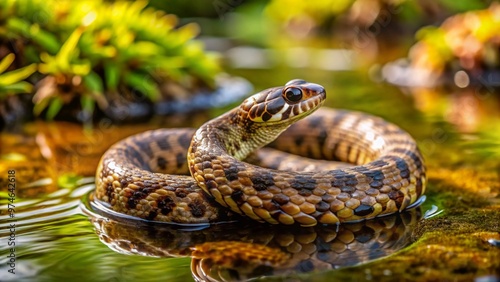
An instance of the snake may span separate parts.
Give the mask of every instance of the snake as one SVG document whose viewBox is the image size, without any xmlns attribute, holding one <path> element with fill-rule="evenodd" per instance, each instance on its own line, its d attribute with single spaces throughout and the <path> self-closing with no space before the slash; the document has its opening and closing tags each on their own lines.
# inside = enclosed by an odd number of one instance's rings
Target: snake
<svg viewBox="0 0 500 282">
<path fill-rule="evenodd" d="M 240 105 L 209 121 L 198 128 L 162 128 L 133 135 L 111 146 L 103 155 L 97 168 L 95 199 L 118 213 L 140 219 L 178 224 L 207 224 L 235 220 L 243 216 L 259 222 L 274 224 L 307 226 L 337 224 L 345 222 L 355 222 L 400 212 L 416 204 L 426 191 L 426 171 L 423 158 L 414 139 L 400 127 L 381 118 L 361 112 L 320 107 L 326 99 L 326 92 L 323 86 L 300 79 L 294 79 L 281 86 L 266 89 L 245 99 Z M 328 166 L 329 160 L 349 164 L 342 167 Z M 284 169 L 294 164 L 295 170 Z M 266 163 L 267 167 L 259 166 L 259 162 Z"/>
</svg>

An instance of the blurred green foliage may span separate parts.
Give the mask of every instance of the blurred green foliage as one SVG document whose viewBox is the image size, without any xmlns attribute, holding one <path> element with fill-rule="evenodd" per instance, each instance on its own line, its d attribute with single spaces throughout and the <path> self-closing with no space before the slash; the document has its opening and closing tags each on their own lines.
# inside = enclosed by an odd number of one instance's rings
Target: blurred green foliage
<svg viewBox="0 0 500 282">
<path fill-rule="evenodd" d="M 370 21 L 377 17 L 383 9 L 388 9 L 391 13 L 396 14 L 403 13 L 405 20 L 417 22 L 430 15 L 426 13 L 436 13 L 449 14 L 471 10 L 480 9 L 487 7 L 491 1 L 482 0 L 460 1 L 447 0 L 427 1 L 391 0 L 329 0 L 312 2 L 297 0 L 271 0 L 268 5 L 266 10 L 268 16 L 284 23 L 295 20 L 299 20 L 307 17 L 317 25 L 321 25 L 330 22 L 337 17 L 342 16 L 364 18 L 365 21 Z"/>
<path fill-rule="evenodd" d="M 239 14 L 237 19 L 240 23 L 231 27 L 233 36 L 240 38 L 240 34 L 249 34 L 249 30 L 256 30 L 248 36 L 251 38 L 242 38 L 255 44 L 277 46 L 282 45 L 287 46 L 293 43 L 299 45 L 304 43 L 305 39 L 311 39 L 317 45 L 317 38 L 340 39 L 339 44 L 351 43 L 351 45 L 377 37 L 384 37 L 389 42 L 411 37 L 416 30 L 422 26 L 440 22 L 454 13 L 484 8 L 488 6 L 491 1 L 481 0 L 462 1 L 440 0 L 435 1 L 383 0 L 331 0 L 319 1 L 283 0 L 269 0 L 262 9 L 258 7 L 263 5 L 261 1 L 253 2 L 247 1 L 239 7 L 235 7 L 234 12 Z"/>
<path fill-rule="evenodd" d="M 46 110 L 48 119 L 54 117 L 64 105 L 78 98 L 84 112 L 91 116 L 96 103 L 102 108 L 106 108 L 108 97 L 128 93 L 143 96 L 153 102 L 170 94 L 163 91 L 165 83 L 174 83 L 191 90 L 201 86 L 213 87 L 215 75 L 220 71 L 217 55 L 205 52 L 201 43 L 193 39 L 199 32 L 198 25 L 189 23 L 177 28 L 178 20 L 176 16 L 147 7 L 148 1 L 125 1 L 107 2 L 99 0 L 89 1 L 49 0 L 8 0 L 0 2 L 0 55 L 6 51 L 16 54 L 15 67 L 27 67 L 24 73 L 35 68 L 39 72 L 30 79 L 38 83 L 34 95 L 35 113 L 39 114 Z M 26 84 L 22 84 L 25 92 L 29 91 Z"/>
<path fill-rule="evenodd" d="M 34 64 L 8 72 L 6 71 L 11 65 L 15 59 L 15 55 L 11 53 L 6 56 L 0 61 L 0 100 L 5 98 L 9 95 L 20 93 L 29 93 L 32 89 L 32 85 L 24 80 L 36 71 L 36 65 Z"/>
<path fill-rule="evenodd" d="M 153 7 L 156 9 L 167 11 L 176 15 L 181 18 L 191 18 L 196 17 L 213 18 L 217 18 L 218 16 L 216 9 L 214 9 L 215 1 L 199 0 L 192 0 L 188 1 L 184 0 L 149 0 L 148 7 Z M 242 2 L 244 0 L 231 0 L 231 3 L 238 1 Z"/>
<path fill-rule="evenodd" d="M 337 16 L 346 11 L 355 1 L 353 0 L 332 0 L 309 2 L 311 1 L 289 0 L 271 0 L 266 9 L 267 15 L 285 23 L 289 21 L 306 18 L 306 17 L 312 20 L 319 25 L 329 20 L 329 18 Z M 283 8 L 287 6 L 287 10 Z"/>
<path fill-rule="evenodd" d="M 499 48 L 500 44 L 500 16 L 500 4 L 493 3 L 488 9 L 471 11 L 455 15 L 446 19 L 439 27 L 431 26 L 425 27 L 419 30 L 416 34 L 418 41 L 410 50 L 409 56 L 413 67 L 427 69 L 437 73 L 450 70 L 454 71 L 462 69 L 476 73 L 486 69 L 495 69 L 499 67 L 500 52 Z"/>
</svg>

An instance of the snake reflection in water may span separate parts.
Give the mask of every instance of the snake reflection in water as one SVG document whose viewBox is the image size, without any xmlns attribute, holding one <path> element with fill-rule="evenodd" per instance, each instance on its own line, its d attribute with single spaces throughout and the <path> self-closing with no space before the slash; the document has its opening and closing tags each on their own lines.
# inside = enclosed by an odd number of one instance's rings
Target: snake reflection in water
<svg viewBox="0 0 500 282">
<path fill-rule="evenodd" d="M 393 254 L 411 243 L 412 232 L 421 216 L 420 207 L 409 209 L 401 213 L 356 223 L 347 223 L 339 225 L 319 225 L 312 227 L 295 228 L 294 226 L 272 226 L 264 224 L 255 224 L 246 218 L 234 223 L 216 224 L 196 229 L 167 224 L 144 221 L 123 220 L 119 217 L 115 219 L 109 219 L 112 210 L 101 209 L 97 215 L 87 202 L 83 209 L 95 227 L 100 240 L 111 249 L 122 254 L 158 257 L 191 257 L 191 271 L 195 281 L 250 281 L 259 277 L 293 275 L 303 273 L 336 269 L 361 264 Z"/>
</svg>

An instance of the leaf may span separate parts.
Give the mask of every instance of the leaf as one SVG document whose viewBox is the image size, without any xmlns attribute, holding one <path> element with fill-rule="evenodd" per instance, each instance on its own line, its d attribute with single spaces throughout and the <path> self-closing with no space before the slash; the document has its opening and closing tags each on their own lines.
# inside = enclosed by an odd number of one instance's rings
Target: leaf
<svg viewBox="0 0 500 282">
<path fill-rule="evenodd" d="M 83 81 L 87 88 L 93 92 L 98 92 L 96 93 L 102 94 L 103 92 L 103 83 L 101 77 L 96 73 L 92 71 L 87 74 L 87 75 L 83 77 Z"/>
<path fill-rule="evenodd" d="M 85 95 L 81 97 L 80 102 L 82 106 L 83 111 L 87 112 L 88 113 L 90 117 L 93 113 L 95 108 L 95 101 L 92 97 L 88 95 Z"/>
<path fill-rule="evenodd" d="M 82 114 L 80 118 L 86 125 L 90 125 L 94 111 L 95 107 L 95 101 L 92 96 L 88 95 L 84 95 L 80 98 L 80 102 L 82 107 Z"/>
<path fill-rule="evenodd" d="M 55 54 L 60 48 L 60 44 L 58 41 L 56 36 L 48 32 L 42 31 L 36 23 L 32 25 L 24 20 L 17 18 L 10 18 L 7 23 L 7 28 L 9 31 L 21 33 L 25 37 L 31 39 L 45 49 L 48 53 Z"/>
<path fill-rule="evenodd" d="M 158 57 L 150 58 L 147 62 L 152 65 L 155 64 L 158 66 L 158 69 L 176 69 L 186 67 L 186 62 L 184 57 L 180 56 L 156 56 Z"/>
<path fill-rule="evenodd" d="M 96 101 L 100 108 L 107 108 L 108 104 L 107 100 L 104 94 L 104 87 L 102 79 L 98 74 L 94 72 L 90 72 L 88 75 L 83 77 L 83 81 L 86 86 L 91 93 L 82 97 L 81 103 L 84 110 L 90 110 L 89 114 L 92 114 L 94 110 Z"/>
<path fill-rule="evenodd" d="M 157 101 L 160 97 L 160 92 L 158 86 L 152 79 L 149 75 L 141 73 L 135 73 L 131 72 L 126 74 L 124 79 L 128 85 L 135 89 L 139 91 L 153 101 Z"/>
<path fill-rule="evenodd" d="M 76 75 L 84 76 L 88 75 L 91 70 L 91 66 L 90 62 L 87 61 L 87 62 L 80 64 L 71 64 L 70 67 L 70 73 Z"/>
<path fill-rule="evenodd" d="M 79 64 L 74 63 L 70 65 L 68 62 L 64 62 L 62 65 L 60 64 L 61 60 L 57 56 L 52 56 L 46 53 L 41 53 L 40 58 L 43 63 L 39 64 L 38 69 L 40 73 L 47 74 L 70 74 L 75 75 L 86 76 L 91 70 L 91 65 L 90 61 L 86 60 Z"/>
<path fill-rule="evenodd" d="M 52 96 L 48 96 L 39 100 L 34 104 L 33 111 L 35 115 L 39 116 L 42 112 L 48 105 L 51 100 L 52 100 Z"/>
<path fill-rule="evenodd" d="M 6 26 L 11 31 L 19 32 L 20 33 L 26 37 L 31 37 L 30 34 L 30 24 L 27 22 L 25 20 L 13 17 L 9 19 Z"/>
<path fill-rule="evenodd" d="M 44 74 L 54 74 L 58 72 L 58 68 L 57 63 L 54 56 L 51 55 L 43 51 L 40 55 L 40 59 L 42 62 L 39 66 L 39 72 L 43 73 Z"/>
<path fill-rule="evenodd" d="M 20 81 L 28 77 L 35 72 L 37 68 L 36 64 L 31 64 L 31 65 L 11 71 L 0 75 L 0 86 L 3 86 L 12 84 Z"/>
<path fill-rule="evenodd" d="M 83 26 L 78 28 L 76 28 L 66 41 L 64 43 L 59 51 L 56 56 L 57 63 L 63 71 L 69 69 L 69 64 L 73 54 L 74 54 L 76 48 L 79 40 L 84 30 Z"/>
<path fill-rule="evenodd" d="M 108 89 L 112 91 L 116 91 L 118 86 L 120 74 L 120 70 L 117 64 L 113 62 L 107 62 L 104 66 L 104 76 L 106 81 L 106 85 Z"/>
<path fill-rule="evenodd" d="M 48 120 L 53 120 L 62 107 L 64 103 L 61 97 L 54 97 L 50 103 L 48 108 L 46 116 Z"/>
<path fill-rule="evenodd" d="M 26 82 L 22 81 L 24 82 L 20 82 L 13 84 L 2 86 L 0 86 L 0 99 L 4 97 L 3 93 L 10 94 L 25 93 L 29 93 L 32 91 L 33 87 L 30 83 Z"/>
<path fill-rule="evenodd" d="M 189 23 L 177 29 L 177 35 L 181 41 L 187 41 L 193 38 L 200 33 L 200 28 L 198 24 L 196 23 Z"/>
<path fill-rule="evenodd" d="M 15 59 L 15 55 L 12 53 L 10 53 L 1 60 L 3 61 L 0 61 L 0 73 L 3 73 L 12 63 Z"/>
<path fill-rule="evenodd" d="M 56 54 L 57 52 L 61 47 L 61 46 L 56 36 L 52 34 L 41 29 L 35 33 L 31 33 L 31 36 L 32 40 L 40 45 L 51 54 Z"/>
<path fill-rule="evenodd" d="M 126 49 L 122 50 L 124 51 L 122 55 L 125 57 L 125 60 L 136 59 L 142 60 L 147 58 L 148 57 L 154 56 L 161 53 L 162 52 L 162 48 L 153 42 L 141 41 L 142 42 L 137 42 L 129 45 Z"/>
</svg>

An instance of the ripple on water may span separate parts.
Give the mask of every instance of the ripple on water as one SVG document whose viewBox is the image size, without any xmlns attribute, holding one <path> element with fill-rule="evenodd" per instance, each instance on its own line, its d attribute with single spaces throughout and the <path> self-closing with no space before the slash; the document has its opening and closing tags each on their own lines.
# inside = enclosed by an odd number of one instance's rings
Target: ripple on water
<svg viewBox="0 0 500 282">
<path fill-rule="evenodd" d="M 0 250 L 1 254 L 11 254 L 10 248 L 14 248 L 16 257 L 14 275 L 4 275 L 11 267 L 8 263 L 10 259 L 5 256 L 0 257 L 0 271 L 2 275 L 2 281 L 25 279 L 36 277 L 45 270 L 47 263 L 38 263 L 42 260 L 52 257 L 52 265 L 65 258 L 49 256 L 51 253 L 64 248 L 68 245 L 67 238 L 71 236 L 92 235 L 92 230 L 75 233 L 66 231 L 73 230 L 78 230 L 77 226 L 88 225 L 87 220 L 81 214 L 79 207 L 81 196 L 89 191 L 94 189 L 93 178 L 84 178 L 77 182 L 78 186 L 74 189 L 60 189 L 55 192 L 32 199 L 16 198 L 13 203 L 9 202 L 4 198 L 0 203 L 0 211 L 6 211 L 9 203 L 15 207 L 14 218 L 8 213 L 1 213 L 0 218 L 0 241 L 5 242 L 14 237 L 13 244 L 0 244 Z M 23 189 L 37 189 L 45 185 L 50 185 L 50 180 L 44 179 L 23 186 Z"/>
</svg>

